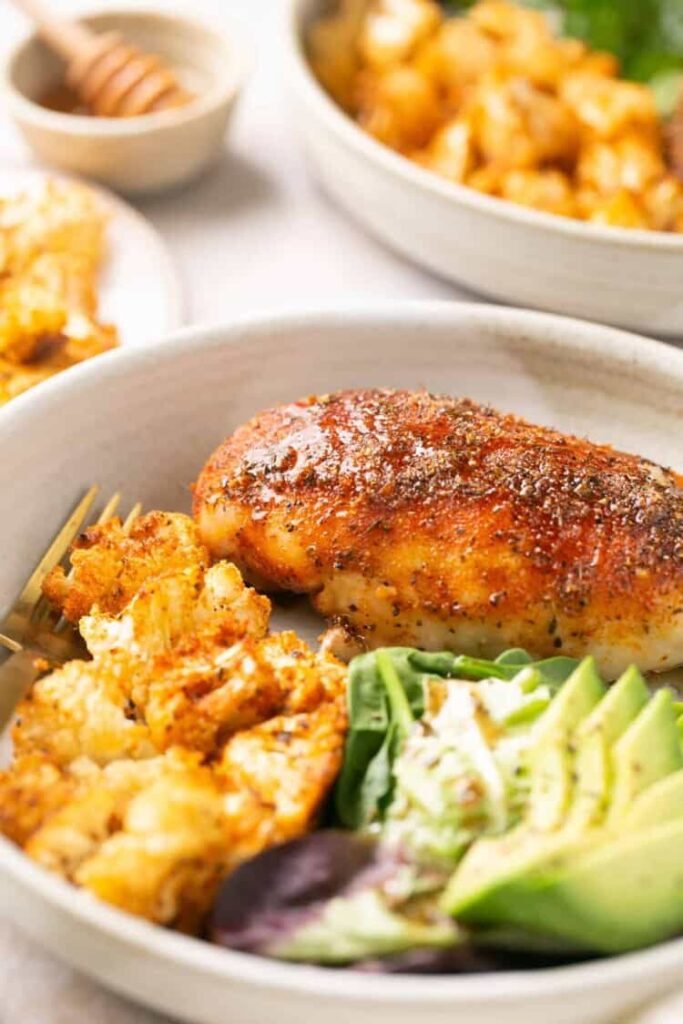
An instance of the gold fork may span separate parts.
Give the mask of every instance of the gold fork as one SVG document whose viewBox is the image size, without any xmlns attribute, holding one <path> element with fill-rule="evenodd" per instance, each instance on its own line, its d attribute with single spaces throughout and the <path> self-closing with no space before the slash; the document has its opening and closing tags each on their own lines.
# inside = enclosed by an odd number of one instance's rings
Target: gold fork
<svg viewBox="0 0 683 1024">
<path fill-rule="evenodd" d="M 42 592 L 42 586 L 49 572 L 65 559 L 75 538 L 84 528 L 87 516 L 100 489 L 94 484 L 82 498 L 65 521 L 32 572 L 15 602 L 0 625 L 0 646 L 12 653 L 0 666 L 0 731 L 7 724 L 18 702 L 26 693 L 41 671 L 41 662 L 56 665 L 83 655 L 84 649 L 78 630 L 53 611 Z M 95 522 L 99 525 L 112 518 L 122 498 L 117 491 L 107 502 Z M 134 520 L 142 508 L 138 502 L 130 511 L 123 524 L 125 530 L 129 530 Z"/>
</svg>

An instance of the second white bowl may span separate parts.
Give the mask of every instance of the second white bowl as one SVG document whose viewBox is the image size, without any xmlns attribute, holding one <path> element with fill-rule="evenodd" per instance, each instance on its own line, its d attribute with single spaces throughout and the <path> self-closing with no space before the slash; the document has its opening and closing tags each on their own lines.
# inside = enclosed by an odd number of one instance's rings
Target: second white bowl
<svg viewBox="0 0 683 1024">
<path fill-rule="evenodd" d="M 308 153 L 326 190 L 357 220 L 389 246 L 441 276 L 496 299 L 627 327 L 649 334 L 683 337 L 683 235 L 603 227 L 531 210 L 442 179 L 388 149 L 363 132 L 323 91 L 308 65 L 304 43 L 307 26 L 326 9 L 325 0 L 288 0 L 284 39 L 288 78 L 296 106 L 296 119 Z"/>
</svg>

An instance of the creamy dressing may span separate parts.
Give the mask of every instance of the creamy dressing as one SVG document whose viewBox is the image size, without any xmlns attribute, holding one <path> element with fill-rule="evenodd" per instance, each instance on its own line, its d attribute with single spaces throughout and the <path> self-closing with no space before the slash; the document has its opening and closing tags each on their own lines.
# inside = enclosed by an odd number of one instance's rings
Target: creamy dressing
<svg viewBox="0 0 683 1024">
<path fill-rule="evenodd" d="M 416 725 L 395 765 L 396 790 L 382 827 L 383 836 L 389 842 L 404 845 L 426 860 L 451 862 L 460 857 L 475 839 L 484 834 L 498 834 L 510 828 L 519 820 L 528 790 L 526 760 L 533 720 L 550 698 L 550 692 L 546 686 L 531 687 L 524 671 L 512 681 L 488 680 L 479 682 L 453 681 L 438 690 L 443 702 Z M 510 726 L 509 719 L 519 723 Z M 428 706 L 438 702 L 428 700 Z"/>
</svg>

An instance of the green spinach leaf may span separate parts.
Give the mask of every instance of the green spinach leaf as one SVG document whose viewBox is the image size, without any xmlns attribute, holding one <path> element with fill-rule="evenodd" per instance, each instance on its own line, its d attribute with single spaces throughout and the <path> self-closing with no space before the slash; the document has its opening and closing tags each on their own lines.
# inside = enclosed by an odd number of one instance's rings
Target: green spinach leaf
<svg viewBox="0 0 683 1024">
<path fill-rule="evenodd" d="M 521 649 L 513 649 L 505 652 L 493 661 L 461 655 L 455 655 L 444 652 L 436 654 L 414 651 L 410 660 L 413 666 L 420 669 L 425 673 L 450 678 L 461 678 L 479 680 L 494 678 L 512 680 L 523 668 L 532 667 L 539 675 L 539 684 L 545 684 L 554 690 L 563 684 L 579 663 L 577 659 L 559 656 L 535 662 L 527 652 Z"/>
<path fill-rule="evenodd" d="M 390 648 L 362 655 L 352 660 L 349 669 L 348 697 L 349 727 L 343 767 L 335 791 L 335 809 L 340 822 L 350 828 L 357 828 L 373 819 L 378 808 L 390 794 L 393 779 L 392 766 L 398 747 L 415 720 L 421 717 L 424 711 L 424 673 L 414 668 L 409 660 L 414 651 L 409 648 Z"/>
</svg>

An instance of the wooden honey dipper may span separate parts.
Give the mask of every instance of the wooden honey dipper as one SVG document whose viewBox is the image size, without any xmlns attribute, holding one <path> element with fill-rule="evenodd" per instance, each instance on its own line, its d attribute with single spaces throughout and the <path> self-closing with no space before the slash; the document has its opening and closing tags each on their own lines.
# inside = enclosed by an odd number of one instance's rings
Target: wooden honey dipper
<svg viewBox="0 0 683 1024">
<path fill-rule="evenodd" d="M 67 64 L 66 82 L 93 114 L 105 117 L 131 117 L 185 105 L 194 97 L 180 85 L 174 72 L 156 55 L 148 54 L 125 42 L 118 32 L 95 33 L 81 23 L 56 17 L 41 0 L 11 0 L 15 5 L 31 18 L 43 39 Z"/>
</svg>

